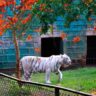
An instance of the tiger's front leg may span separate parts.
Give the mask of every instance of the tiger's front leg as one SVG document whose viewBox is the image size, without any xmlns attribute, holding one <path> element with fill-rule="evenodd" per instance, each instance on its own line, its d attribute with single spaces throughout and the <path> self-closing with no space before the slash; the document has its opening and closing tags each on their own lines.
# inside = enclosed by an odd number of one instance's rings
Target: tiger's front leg
<svg viewBox="0 0 96 96">
<path fill-rule="evenodd" d="M 58 79 L 59 83 L 61 81 L 63 76 L 62 77 L 62 72 L 58 69 L 59 77 L 59 81 Z"/>
<path fill-rule="evenodd" d="M 46 71 L 46 74 L 45 79 L 47 84 L 48 84 L 52 83 L 50 81 L 50 75 L 51 71 L 49 67 Z"/>
</svg>

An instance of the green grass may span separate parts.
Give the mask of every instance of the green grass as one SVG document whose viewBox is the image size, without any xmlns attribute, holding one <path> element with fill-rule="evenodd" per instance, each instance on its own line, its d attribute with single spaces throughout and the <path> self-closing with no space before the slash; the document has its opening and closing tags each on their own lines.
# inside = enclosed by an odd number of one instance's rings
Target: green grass
<svg viewBox="0 0 96 96">
<path fill-rule="evenodd" d="M 65 87 L 70 88 L 81 91 L 90 93 L 93 91 L 91 90 L 96 90 L 96 67 L 88 67 L 86 68 L 82 68 L 71 70 L 64 71 L 62 72 L 63 74 L 63 78 L 61 82 L 59 84 L 58 81 L 58 75 L 57 75 L 53 73 L 51 75 L 51 81 L 53 85 L 57 85 Z M 37 73 L 39 74 L 33 74 L 32 77 L 31 75 L 32 81 L 36 82 L 45 83 L 45 74 L 43 73 Z"/>
</svg>

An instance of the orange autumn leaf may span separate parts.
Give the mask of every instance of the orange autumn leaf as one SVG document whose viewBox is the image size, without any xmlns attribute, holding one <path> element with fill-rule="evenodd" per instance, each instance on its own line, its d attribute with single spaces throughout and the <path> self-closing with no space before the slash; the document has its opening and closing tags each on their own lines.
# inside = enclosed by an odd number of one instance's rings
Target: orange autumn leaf
<svg viewBox="0 0 96 96">
<path fill-rule="evenodd" d="M 5 7 L 6 6 L 6 2 L 4 0 L 0 0 L 0 7 Z"/>
<path fill-rule="evenodd" d="M 16 15 L 14 17 L 10 17 L 10 16 L 7 17 L 10 22 L 10 23 L 14 24 L 19 21 L 18 20 L 18 19 Z"/>
<path fill-rule="evenodd" d="M 16 1 L 14 0 L 8 0 L 6 3 L 7 6 L 14 5 L 16 4 Z"/>
<path fill-rule="evenodd" d="M 21 5 L 17 5 L 16 8 L 17 9 L 21 9 L 23 7 Z"/>
<path fill-rule="evenodd" d="M 35 4 L 33 3 L 38 2 L 38 0 L 21 0 L 22 3 L 25 4 L 23 3 L 30 4 Z"/>
<path fill-rule="evenodd" d="M 26 6 L 26 10 L 31 10 L 32 8 L 32 6 L 30 5 L 28 6 Z"/>
<path fill-rule="evenodd" d="M 0 28 L 3 32 L 5 30 L 11 28 L 10 24 L 8 23 L 10 22 L 6 22 L 6 23 L 2 25 L 2 28 Z"/>
<path fill-rule="evenodd" d="M 60 34 L 60 36 L 62 39 L 63 41 L 67 36 L 67 34 L 63 32 Z"/>
<path fill-rule="evenodd" d="M 72 41 L 75 43 L 79 42 L 81 40 L 79 36 L 75 36 L 77 37 L 74 37 Z"/>
<path fill-rule="evenodd" d="M 35 52 L 40 53 L 40 48 L 34 48 Z"/>
<path fill-rule="evenodd" d="M 2 13 L 6 12 L 6 11 L 3 7 L 1 10 Z"/>
<path fill-rule="evenodd" d="M 25 19 L 21 21 L 22 24 L 26 24 L 27 22 L 27 20 Z"/>
<path fill-rule="evenodd" d="M 35 4 L 33 3 L 38 2 L 38 0 L 27 0 L 27 3 L 30 4 Z"/>
<path fill-rule="evenodd" d="M 21 10 L 24 10 L 22 11 L 27 10 L 31 10 L 32 6 L 28 5 L 23 5 L 25 6 L 22 6 Z"/>
<path fill-rule="evenodd" d="M 4 20 L 2 19 L 0 19 L 0 24 L 1 26 L 4 22 Z"/>
<path fill-rule="evenodd" d="M 0 14 L 0 19 L 4 17 L 2 16 L 4 15 Z"/>
<path fill-rule="evenodd" d="M 23 8 L 22 6 L 21 10 L 30 10 L 31 9 L 33 4 L 39 1 L 37 0 L 21 0 L 22 5 L 23 3 Z"/>
<path fill-rule="evenodd" d="M 9 23 L 10 22 L 6 22 L 5 27 L 5 29 L 11 28 L 11 27 Z"/>
<path fill-rule="evenodd" d="M 31 18 L 31 17 L 30 13 L 28 16 L 21 21 L 22 24 L 26 24 Z"/>
<path fill-rule="evenodd" d="M 32 36 L 30 35 L 28 35 L 26 39 L 26 41 L 31 41 L 32 40 Z"/>
<path fill-rule="evenodd" d="M 6 28 L 5 29 L 5 25 L 2 24 L 0 28 L 1 35 L 3 33 Z"/>
<path fill-rule="evenodd" d="M 28 21 L 28 19 L 26 18 L 21 21 L 22 24 L 26 24 Z"/>
<path fill-rule="evenodd" d="M 7 15 L 7 19 L 11 21 L 12 19 L 12 17 L 8 16 Z"/>
<path fill-rule="evenodd" d="M 4 35 L 3 34 L 2 30 L 1 32 L 0 30 L 0 36 Z"/>
<path fill-rule="evenodd" d="M 15 24 L 18 20 L 17 16 L 14 16 L 12 19 L 12 20 Z"/>
</svg>

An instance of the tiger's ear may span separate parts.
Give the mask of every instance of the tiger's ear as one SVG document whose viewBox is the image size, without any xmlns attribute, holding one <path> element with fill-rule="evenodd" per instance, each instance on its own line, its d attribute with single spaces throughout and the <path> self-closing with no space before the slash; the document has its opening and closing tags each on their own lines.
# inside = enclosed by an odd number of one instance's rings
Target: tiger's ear
<svg viewBox="0 0 96 96">
<path fill-rule="evenodd" d="M 64 57 L 68 55 L 64 53 L 63 55 Z"/>
<path fill-rule="evenodd" d="M 66 55 L 66 53 L 62 54 L 65 55 Z"/>
</svg>

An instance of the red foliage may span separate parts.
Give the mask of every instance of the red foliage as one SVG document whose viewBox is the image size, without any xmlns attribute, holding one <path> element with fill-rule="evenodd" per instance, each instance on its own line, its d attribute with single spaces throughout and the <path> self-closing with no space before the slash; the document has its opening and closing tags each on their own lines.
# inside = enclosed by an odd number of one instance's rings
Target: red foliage
<svg viewBox="0 0 96 96">
<path fill-rule="evenodd" d="M 31 9 L 33 4 L 39 1 L 37 0 L 21 0 L 21 2 L 23 5 L 21 9 L 22 10 L 30 10 Z"/>
<path fill-rule="evenodd" d="M 19 10 L 23 7 L 21 5 L 17 5 L 16 8 L 17 9 Z"/>
<path fill-rule="evenodd" d="M 17 4 L 16 3 L 16 1 L 14 0 L 7 0 L 6 5 L 8 6 Z"/>
<path fill-rule="evenodd" d="M 3 14 L 0 14 L 0 19 L 3 18 Z"/>
<path fill-rule="evenodd" d="M 73 38 L 73 42 L 76 43 L 80 41 L 81 40 L 79 36 L 77 36 Z"/>
<path fill-rule="evenodd" d="M 4 20 L 2 19 L 0 19 L 0 24 L 1 26 L 4 22 Z"/>
<path fill-rule="evenodd" d="M 31 41 L 32 40 L 32 36 L 30 35 L 28 35 L 26 39 L 26 41 Z"/>
<path fill-rule="evenodd" d="M 7 29 L 12 27 L 11 26 L 9 22 L 6 22 L 4 26 L 6 30 Z"/>
<path fill-rule="evenodd" d="M 7 17 L 9 21 L 13 24 L 14 24 L 19 21 L 18 20 L 17 16 L 11 17 L 9 16 Z"/>
<path fill-rule="evenodd" d="M 38 53 L 40 53 L 40 48 L 34 48 L 34 51 Z"/>
<path fill-rule="evenodd" d="M 0 7 L 5 7 L 6 5 L 6 4 L 5 0 L 0 0 Z"/>
<path fill-rule="evenodd" d="M 31 17 L 30 13 L 28 16 L 21 21 L 22 24 L 26 24 L 31 18 Z"/>
<path fill-rule="evenodd" d="M 3 34 L 3 33 L 0 29 L 0 36 L 4 35 Z"/>
<path fill-rule="evenodd" d="M 15 5 L 16 3 L 16 1 L 14 0 L 0 0 L 0 7 L 4 7 L 12 5 Z"/>
<path fill-rule="evenodd" d="M 63 41 L 67 36 L 67 34 L 63 32 L 60 34 L 60 36 L 62 39 Z"/>
</svg>

